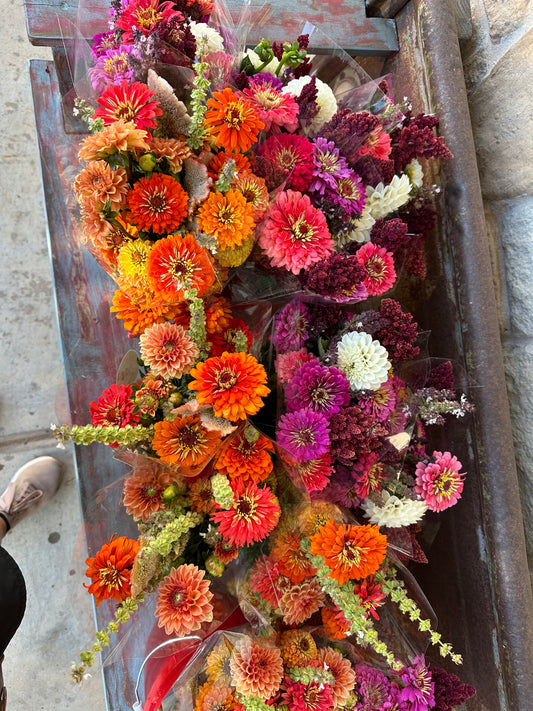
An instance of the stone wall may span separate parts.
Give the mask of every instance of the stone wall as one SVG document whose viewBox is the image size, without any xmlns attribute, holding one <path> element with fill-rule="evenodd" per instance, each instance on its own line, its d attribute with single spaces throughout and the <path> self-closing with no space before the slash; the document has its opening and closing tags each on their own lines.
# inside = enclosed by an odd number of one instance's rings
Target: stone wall
<svg viewBox="0 0 533 711">
<path fill-rule="evenodd" d="M 470 0 L 473 36 L 463 47 L 463 61 L 493 262 L 495 283 L 499 306 L 501 331 L 519 477 L 530 567 L 533 574 L 533 122 L 533 3 L 528 0 Z"/>
</svg>

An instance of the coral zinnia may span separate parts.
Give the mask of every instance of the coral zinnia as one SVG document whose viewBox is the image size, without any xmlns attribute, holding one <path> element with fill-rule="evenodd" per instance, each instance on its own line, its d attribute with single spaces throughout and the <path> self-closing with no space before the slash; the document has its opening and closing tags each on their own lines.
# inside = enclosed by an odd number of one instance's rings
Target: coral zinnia
<svg viewBox="0 0 533 711">
<path fill-rule="evenodd" d="M 118 86 L 114 85 L 108 86 L 98 100 L 99 107 L 94 111 L 94 117 L 103 119 L 104 125 L 108 125 L 119 119 L 134 122 L 138 128 L 156 128 L 157 124 L 155 117 L 163 114 L 158 101 L 151 101 L 154 94 L 146 85 L 140 82 L 129 83 L 125 80 Z"/>
<path fill-rule="evenodd" d="M 324 489 L 328 484 L 330 480 L 330 476 L 335 472 L 331 462 L 331 458 L 329 453 L 325 453 L 319 457 L 299 462 L 295 464 L 291 463 L 286 464 L 292 476 L 296 477 L 296 483 L 302 482 L 309 493 L 320 491 Z"/>
<path fill-rule="evenodd" d="M 331 519 L 324 525 L 311 537 L 310 552 L 314 555 L 319 555 L 325 558 L 326 565 L 331 569 L 330 576 L 342 584 L 351 579 L 361 579 L 376 572 L 385 558 L 387 539 L 379 530 L 378 526 L 338 524 Z"/>
<path fill-rule="evenodd" d="M 461 462 L 449 452 L 443 452 L 433 451 L 434 462 L 427 463 L 419 462 L 416 468 L 416 479 L 415 492 L 419 498 L 424 500 L 430 510 L 439 512 L 454 505 L 461 496 L 463 485 L 462 475 L 460 474 Z"/>
<path fill-rule="evenodd" d="M 163 491 L 177 478 L 165 468 L 158 463 L 149 459 L 142 465 L 136 468 L 133 473 L 124 480 L 123 489 L 123 502 L 127 513 L 137 521 L 148 521 L 151 515 L 165 507 L 162 497 Z"/>
<path fill-rule="evenodd" d="M 216 237 L 220 249 L 239 247 L 251 234 L 255 225 L 254 218 L 254 208 L 252 204 L 248 203 L 243 195 L 238 191 L 231 189 L 224 194 L 216 190 L 210 193 L 207 199 L 198 210 L 198 226 L 203 232 Z"/>
<path fill-rule="evenodd" d="M 167 634 L 182 636 L 199 629 L 204 622 L 210 622 L 213 618 L 213 607 L 211 603 L 213 596 L 209 589 L 210 581 L 204 580 L 205 570 L 199 570 L 193 563 L 174 568 L 159 586 L 155 614 L 158 618 L 158 627 L 164 627 Z"/>
<path fill-rule="evenodd" d="M 254 430 L 253 432 L 256 437 L 250 436 L 245 432 L 241 432 L 228 439 L 227 443 L 225 443 L 217 460 L 216 467 L 220 473 L 232 479 L 239 479 L 243 481 L 250 479 L 258 483 L 267 478 L 273 468 L 272 458 L 269 453 L 274 451 L 274 446 L 268 439 Z"/>
<path fill-rule="evenodd" d="M 230 666 L 236 691 L 246 696 L 254 696 L 265 701 L 274 695 L 279 689 L 283 676 L 283 664 L 280 650 L 276 647 L 270 648 L 263 647 L 250 638 L 246 638 L 235 646 L 231 657 Z"/>
<path fill-rule="evenodd" d="M 85 574 L 92 579 L 91 585 L 85 586 L 95 598 L 97 607 L 105 599 L 113 598 L 120 603 L 130 596 L 131 590 L 131 572 L 135 558 L 140 547 L 138 541 L 124 537 L 115 537 L 116 533 L 108 543 L 104 544 L 94 557 L 87 558 L 85 563 L 89 566 Z"/>
<path fill-rule="evenodd" d="M 215 276 L 210 255 L 206 250 L 198 245 L 192 235 L 187 234 L 183 237 L 176 235 L 171 235 L 157 241 L 151 251 L 147 266 L 147 272 L 153 289 L 167 301 L 180 302 L 184 297 L 184 291 L 188 289 L 196 289 L 198 297 L 203 297 L 215 282 Z"/>
<path fill-rule="evenodd" d="M 190 373 L 194 380 L 188 385 L 189 389 L 198 391 L 197 399 L 200 404 L 211 404 L 216 417 L 224 417 L 233 422 L 257 413 L 263 405 L 262 398 L 269 394 L 270 390 L 265 384 L 267 379 L 264 367 L 250 354 L 225 352 L 219 357 L 213 357 L 197 364 Z"/>
<path fill-rule="evenodd" d="M 239 150 L 244 153 L 256 142 L 259 131 L 264 128 L 264 123 L 258 119 L 257 114 L 249 100 L 238 97 L 228 86 L 221 92 L 215 91 L 212 98 L 208 99 L 207 103 L 208 109 L 205 115 L 205 122 L 207 130 L 215 137 L 216 144 L 221 146 L 227 151 Z"/>
<path fill-rule="evenodd" d="M 136 424 L 139 420 L 139 415 L 134 414 L 135 404 L 132 399 L 132 389 L 130 385 L 122 385 L 112 384 L 110 387 L 104 390 L 98 400 L 90 403 L 90 412 L 93 425 L 124 427 L 129 424 Z"/>
<path fill-rule="evenodd" d="M 172 319 L 176 310 L 176 306 L 172 304 L 156 303 L 153 292 L 141 290 L 120 288 L 115 293 L 110 311 L 116 314 L 117 318 L 124 321 L 124 328 L 135 336 L 139 335 L 155 323 L 161 323 L 166 319 Z"/>
<path fill-rule="evenodd" d="M 345 638 L 349 635 L 350 627 L 350 623 L 345 618 L 343 612 L 336 609 L 332 609 L 324 607 L 321 610 L 321 614 L 324 630 L 328 638 L 334 640 L 340 640 Z"/>
<path fill-rule="evenodd" d="M 323 213 L 312 205 L 309 196 L 289 190 L 279 194 L 276 200 L 269 209 L 261 225 L 259 243 L 266 253 L 273 266 L 283 267 L 296 274 L 321 260 L 333 251 L 333 242 Z"/>
<path fill-rule="evenodd" d="M 199 415 L 188 417 L 177 417 L 171 421 L 163 420 L 154 424 L 155 431 L 152 446 L 163 462 L 177 465 L 181 474 L 188 476 L 194 476 L 206 465 L 213 455 L 220 443 L 220 435 L 214 431 L 208 431 L 201 421 Z"/>
<path fill-rule="evenodd" d="M 234 500 L 230 509 L 218 511 L 211 517 L 214 522 L 219 524 L 218 531 L 224 538 L 240 547 L 245 545 L 249 546 L 256 541 L 262 540 L 268 536 L 277 524 L 280 514 L 280 508 L 277 498 L 268 487 L 260 488 L 252 481 L 245 483 L 237 480 L 231 484 L 234 495 Z"/>
<path fill-rule="evenodd" d="M 356 252 L 356 256 L 359 262 L 366 272 L 366 276 L 364 282 L 368 295 L 381 295 L 393 287 L 396 279 L 396 274 L 394 266 L 394 260 L 392 252 L 388 252 L 384 247 L 380 247 L 368 242 Z"/>
<path fill-rule="evenodd" d="M 296 531 L 289 531 L 288 533 L 277 536 L 275 544 L 272 550 L 272 557 L 277 561 L 280 572 L 285 576 L 293 583 L 300 583 L 305 579 L 312 576 L 316 572 L 309 560 L 306 554 L 301 547 L 301 535 Z"/>
<path fill-rule="evenodd" d="M 142 231 L 152 231 L 157 234 L 174 232 L 180 226 L 187 214 L 188 202 L 188 195 L 179 182 L 171 176 L 160 173 L 154 173 L 149 177 L 144 177 L 137 181 L 127 195 L 128 219 Z"/>
<path fill-rule="evenodd" d="M 265 131 L 270 131 L 274 134 L 280 133 L 280 129 L 284 128 L 291 133 L 297 129 L 298 125 L 298 119 L 299 107 L 291 94 L 282 93 L 270 84 L 260 82 L 256 82 L 252 80 L 248 88 L 243 90 L 243 94 L 248 98 L 255 109 L 259 118 L 264 124 Z"/>
<path fill-rule="evenodd" d="M 240 152 L 231 152 L 221 151 L 211 159 L 208 165 L 208 173 L 215 183 L 219 177 L 220 173 L 227 162 L 230 160 L 234 161 L 235 165 L 235 175 L 242 175 L 251 173 L 251 167 L 248 158 Z"/>
<path fill-rule="evenodd" d="M 141 355 L 146 365 L 150 367 L 153 373 L 167 379 L 178 378 L 188 372 L 199 355 L 199 350 L 197 346 L 184 329 L 180 326 L 169 322 L 156 324 L 142 334 L 140 338 Z"/>
</svg>

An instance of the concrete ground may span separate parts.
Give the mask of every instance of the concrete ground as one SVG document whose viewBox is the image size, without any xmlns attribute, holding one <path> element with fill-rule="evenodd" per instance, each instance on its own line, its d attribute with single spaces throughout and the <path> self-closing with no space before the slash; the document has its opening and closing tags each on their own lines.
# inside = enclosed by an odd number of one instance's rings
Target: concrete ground
<svg viewBox="0 0 533 711">
<path fill-rule="evenodd" d="M 23 523 L 5 539 L 4 544 L 22 568 L 28 588 L 28 606 L 24 620 L 9 648 L 4 667 L 10 711 L 103 711 L 105 705 L 99 671 L 80 689 L 70 683 L 70 664 L 91 641 L 94 632 L 91 599 L 82 587 L 84 576 L 84 552 L 78 494 L 70 450 L 57 450 L 49 431 L 49 423 L 65 421 L 64 387 L 51 280 L 27 62 L 29 58 L 51 58 L 50 50 L 31 46 L 27 40 L 22 1 L 0 0 L 0 6 L 8 31 L 4 31 L 0 51 L 2 71 L 2 102 L 0 106 L 0 134 L 4 142 L 0 157 L 0 236 L 3 258 L 0 262 L 1 353 L 0 406 L 0 492 L 18 467 L 33 457 L 45 454 L 56 456 L 64 463 L 63 483 L 54 500 L 43 510 Z M 514 397 L 511 389 L 511 406 L 524 411 L 518 396 Z M 532 308 L 533 298 L 529 290 L 528 310 Z M 525 0 L 513 0 L 513 5 L 528 4 Z"/>
</svg>

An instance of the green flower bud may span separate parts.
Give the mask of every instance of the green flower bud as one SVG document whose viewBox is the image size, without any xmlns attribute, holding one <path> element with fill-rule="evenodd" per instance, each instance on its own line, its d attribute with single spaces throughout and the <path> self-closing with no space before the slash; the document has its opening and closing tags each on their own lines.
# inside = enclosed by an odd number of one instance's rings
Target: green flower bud
<svg viewBox="0 0 533 711">
<path fill-rule="evenodd" d="M 157 164 L 157 161 L 153 153 L 144 153 L 139 159 L 139 165 L 141 169 L 145 172 L 150 173 L 154 170 Z"/>
</svg>

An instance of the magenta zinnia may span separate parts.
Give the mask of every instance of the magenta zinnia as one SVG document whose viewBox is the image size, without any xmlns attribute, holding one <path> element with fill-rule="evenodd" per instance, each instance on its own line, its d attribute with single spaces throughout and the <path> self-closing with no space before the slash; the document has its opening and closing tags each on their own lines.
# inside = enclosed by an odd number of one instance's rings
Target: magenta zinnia
<svg viewBox="0 0 533 711">
<path fill-rule="evenodd" d="M 231 483 L 234 494 L 234 501 L 231 509 L 218 511 L 211 517 L 214 522 L 219 524 L 218 530 L 221 535 L 232 544 L 239 546 L 248 546 L 255 542 L 266 538 L 276 526 L 280 515 L 280 508 L 277 498 L 268 487 L 260 488 L 253 481 L 249 481 L 245 484 L 240 480 Z"/>
<path fill-rule="evenodd" d="M 140 82 L 135 82 L 130 85 L 125 79 L 120 86 L 109 86 L 98 100 L 99 107 L 95 110 L 94 117 L 103 119 L 105 125 L 109 125 L 119 119 L 134 122 L 137 127 L 143 129 L 156 128 L 157 124 L 155 117 L 163 114 L 158 101 L 153 101 L 154 93 L 144 84 Z"/>
<path fill-rule="evenodd" d="M 287 403 L 287 410 L 292 411 L 307 407 L 322 414 L 327 418 L 333 414 L 340 411 L 341 407 L 348 405 L 350 401 L 350 385 L 343 372 L 334 367 L 328 367 L 320 363 L 309 362 L 302 365 L 296 372 L 294 376 L 285 388 L 285 395 Z"/>
<path fill-rule="evenodd" d="M 288 453 L 292 455 L 297 462 L 301 462 L 320 457 L 328 451 L 330 443 L 328 421 L 324 415 L 306 407 L 284 415 L 280 419 L 277 431 L 277 439 L 279 444 L 286 449 Z"/>
<path fill-rule="evenodd" d="M 433 451 L 434 463 L 418 462 L 416 469 L 416 479 L 415 492 L 419 498 L 425 501 L 430 510 L 439 512 L 454 505 L 461 496 L 463 488 L 463 480 L 460 472 L 461 462 L 449 452 Z"/>
<path fill-rule="evenodd" d="M 333 242 L 323 213 L 312 205 L 309 197 L 295 191 L 289 190 L 280 194 L 267 213 L 262 224 L 259 243 L 270 259 L 272 265 L 285 268 L 295 274 L 327 257 L 333 250 Z"/>
</svg>

